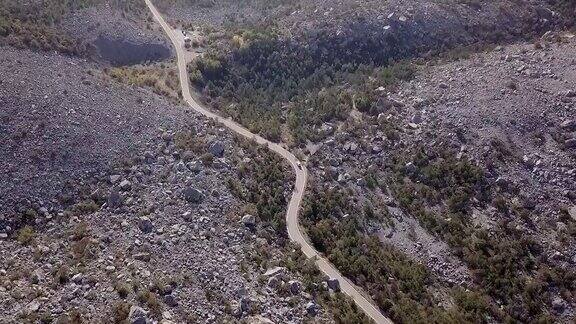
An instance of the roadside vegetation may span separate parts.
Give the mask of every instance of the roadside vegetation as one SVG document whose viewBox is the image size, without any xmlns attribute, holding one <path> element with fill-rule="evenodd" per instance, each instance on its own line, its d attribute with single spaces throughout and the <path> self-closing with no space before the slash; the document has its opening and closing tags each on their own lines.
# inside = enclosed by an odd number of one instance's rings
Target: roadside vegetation
<svg viewBox="0 0 576 324">
<path fill-rule="evenodd" d="M 285 211 L 288 201 L 286 192 L 287 186 L 293 182 L 292 176 L 289 177 L 290 172 L 283 159 L 263 146 L 259 146 L 254 142 L 241 138 L 237 137 L 237 142 L 249 158 L 242 160 L 239 159 L 235 162 L 239 164 L 237 178 L 228 178 L 228 187 L 233 195 L 245 202 L 247 206 L 244 212 L 256 216 L 263 225 L 263 227 L 278 235 L 282 246 L 287 239 L 285 215 Z"/>
<path fill-rule="evenodd" d="M 176 68 L 166 64 L 167 63 L 157 63 L 159 64 L 144 65 L 140 65 L 125 67 L 116 67 L 104 69 L 104 72 L 113 79 L 126 84 L 142 87 L 146 87 L 150 89 L 156 94 L 167 97 L 174 101 L 179 101 L 181 97 L 181 91 Z"/>
<path fill-rule="evenodd" d="M 384 58 L 371 56 L 368 49 L 342 48 L 332 48 L 328 40 L 318 45 L 320 49 L 316 50 L 280 39 L 270 28 L 262 30 L 246 30 L 230 33 L 227 41 L 230 45 L 231 50 L 212 47 L 207 54 L 190 65 L 189 72 L 192 83 L 200 90 L 209 104 L 238 121 L 250 129 L 274 141 L 283 140 L 291 144 L 301 144 L 308 140 L 318 140 L 322 137 L 319 128 L 326 122 L 342 120 L 347 118 L 350 111 L 358 102 L 367 107 L 371 105 L 371 93 L 378 87 L 391 87 L 399 81 L 412 79 L 416 70 L 409 64 L 384 62 Z"/>
<path fill-rule="evenodd" d="M 278 265 L 300 274 L 303 278 L 303 287 L 309 293 L 324 307 L 328 309 L 337 323 L 372 323 L 346 295 L 339 292 L 332 295 L 319 284 L 327 279 L 315 265 L 314 260 L 309 259 L 301 252 L 300 248 L 289 241 L 286 230 L 285 216 L 287 203 L 286 184 L 293 183 L 293 179 L 287 179 L 288 168 L 280 157 L 262 146 L 258 146 L 248 140 L 236 138 L 241 148 L 246 154 L 246 158 L 241 161 L 236 161 L 239 165 L 237 177 L 229 178 L 228 185 L 231 193 L 245 203 L 246 207 L 240 211 L 241 215 L 249 213 L 257 217 L 258 223 L 258 237 L 262 237 L 274 242 L 282 251 L 282 258 Z M 261 268 L 267 269 L 268 265 L 269 252 L 264 249 L 257 251 L 252 251 L 253 261 Z"/>
<path fill-rule="evenodd" d="M 394 168 L 395 176 L 390 182 L 401 206 L 420 221 L 423 226 L 449 244 L 454 250 L 457 256 L 466 262 L 475 275 L 475 281 L 492 298 L 492 303 L 501 305 L 503 315 L 500 320 L 526 322 L 545 322 L 554 321 L 554 317 L 549 310 L 554 295 L 558 294 L 568 301 L 574 298 L 576 271 L 554 265 L 543 252 L 537 238 L 515 225 L 511 220 L 520 219 L 528 228 L 532 226 L 533 212 L 510 200 L 513 189 L 503 184 L 489 185 L 482 169 L 465 160 L 457 160 L 454 152 L 441 151 L 432 152 L 419 149 L 409 154 L 410 158 L 399 157 Z M 489 230 L 475 225 L 471 218 L 472 206 L 483 208 L 491 206 L 497 210 L 501 218 L 496 227 Z M 410 162 L 416 167 L 409 171 L 405 164 Z"/>
<path fill-rule="evenodd" d="M 382 311 L 394 321 L 400 323 L 450 323 L 483 322 L 485 316 L 499 313 L 494 307 L 487 303 L 485 298 L 477 293 L 463 290 L 458 288 L 448 289 L 454 301 L 453 309 L 445 309 L 438 305 L 440 301 L 433 293 L 441 288 L 433 275 L 422 265 L 410 259 L 390 245 L 382 244 L 376 236 L 366 234 L 363 225 L 367 217 L 375 217 L 369 210 L 355 207 L 346 191 L 340 187 L 326 191 L 315 190 L 307 196 L 303 212 L 303 223 L 314 246 L 321 252 L 345 275 L 368 292 Z"/>
</svg>

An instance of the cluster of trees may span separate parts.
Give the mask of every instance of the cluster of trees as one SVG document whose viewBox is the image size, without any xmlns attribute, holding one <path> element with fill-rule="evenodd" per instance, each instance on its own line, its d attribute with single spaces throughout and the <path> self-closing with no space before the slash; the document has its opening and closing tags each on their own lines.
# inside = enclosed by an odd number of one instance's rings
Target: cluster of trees
<svg viewBox="0 0 576 324">
<path fill-rule="evenodd" d="M 416 168 L 406 169 L 406 159 L 401 158 L 397 163 L 395 176 L 390 182 L 401 206 L 417 218 L 424 227 L 448 243 L 460 258 L 465 261 L 474 274 L 476 281 L 493 303 L 500 303 L 503 308 L 502 312 L 494 312 L 490 315 L 501 320 L 526 322 L 535 321 L 553 321 L 554 317 L 549 306 L 552 292 L 557 291 L 568 300 L 572 300 L 575 286 L 576 272 L 553 265 L 548 261 L 536 239 L 511 224 L 512 219 L 530 219 L 529 212 L 518 205 L 510 209 L 510 203 L 489 186 L 481 169 L 466 160 L 456 160 L 452 151 L 438 154 L 419 149 L 412 153 L 410 159 Z M 471 205 L 474 198 L 483 206 L 492 205 L 503 214 L 497 226 L 489 231 L 482 228 L 477 228 L 471 220 Z"/>
<path fill-rule="evenodd" d="M 283 160 L 277 155 L 273 153 L 263 146 L 258 146 L 248 140 L 237 138 L 237 142 L 240 143 L 241 148 L 250 156 L 250 162 L 238 161 L 239 165 L 237 178 L 228 178 L 228 187 L 235 196 L 243 201 L 252 208 L 251 212 L 258 217 L 260 222 L 266 227 L 272 228 L 278 235 L 283 242 L 287 237 L 285 217 L 285 212 L 287 204 L 285 192 L 285 184 L 290 182 L 287 178 L 287 171 Z"/>
<path fill-rule="evenodd" d="M 347 114 L 354 104 L 355 97 L 366 97 L 375 90 L 373 86 L 390 85 L 398 81 L 411 78 L 414 74 L 413 68 L 405 64 L 385 68 L 389 63 L 384 57 L 391 58 L 391 53 L 382 54 L 377 46 L 369 46 L 362 42 L 355 43 L 327 35 L 311 39 L 309 45 L 305 46 L 298 42 L 282 39 L 269 30 L 243 31 L 231 37 L 232 50 L 212 49 L 207 55 L 193 63 L 189 69 L 191 81 L 209 98 L 211 104 L 234 118 L 252 130 L 274 140 L 279 140 L 281 126 L 287 125 L 296 144 L 315 136 L 314 127 L 331 120 L 347 118 Z"/>
<path fill-rule="evenodd" d="M 454 294 L 455 308 L 448 310 L 440 307 L 430 288 L 434 286 L 436 281 L 424 266 L 407 258 L 406 256 L 389 245 L 384 244 L 376 237 L 364 234 L 360 224 L 363 217 L 370 217 L 368 209 L 358 209 L 351 203 L 347 193 L 342 189 L 337 188 L 322 192 L 316 190 L 309 194 L 304 206 L 303 223 L 314 246 L 325 255 L 339 270 L 356 284 L 364 288 L 372 297 L 383 312 L 399 323 L 447 323 L 482 322 L 491 307 L 478 293 L 455 289 Z M 347 217 L 341 217 L 345 214 L 351 215 Z"/>
<path fill-rule="evenodd" d="M 318 283 L 324 281 L 325 277 L 320 271 L 312 259 L 308 259 L 297 246 L 289 243 L 286 230 L 285 215 L 287 203 L 285 196 L 285 184 L 291 182 L 286 180 L 286 171 L 283 167 L 283 160 L 275 154 L 263 147 L 255 145 L 246 140 L 238 138 L 241 147 L 250 158 L 251 162 L 239 162 L 238 175 L 238 180 L 229 177 L 228 184 L 232 194 L 244 201 L 249 206 L 247 211 L 251 212 L 258 217 L 263 229 L 272 229 L 275 236 L 269 240 L 275 240 L 283 250 L 282 266 L 286 267 L 291 271 L 299 273 L 303 278 L 303 283 L 306 290 L 315 296 L 316 300 L 331 312 L 336 323 L 372 323 L 362 311 L 356 307 L 355 303 L 342 293 L 331 294 L 321 289 Z M 264 249 L 253 254 L 254 260 L 261 265 L 265 263 L 270 256 L 268 251 Z M 268 235 L 264 231 L 261 235 Z"/>
</svg>

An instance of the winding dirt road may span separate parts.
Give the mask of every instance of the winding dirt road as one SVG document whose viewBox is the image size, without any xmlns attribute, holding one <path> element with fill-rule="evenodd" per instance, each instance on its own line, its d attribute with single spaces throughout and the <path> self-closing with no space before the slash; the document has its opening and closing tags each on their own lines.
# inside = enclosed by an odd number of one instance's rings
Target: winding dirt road
<svg viewBox="0 0 576 324">
<path fill-rule="evenodd" d="M 288 161 L 294 170 L 296 177 L 295 188 L 288 206 L 286 217 L 287 227 L 289 238 L 300 245 L 303 252 L 308 258 L 315 258 L 317 265 L 321 271 L 329 277 L 337 279 L 340 283 L 341 291 L 351 297 L 358 306 L 372 319 L 377 323 L 393 323 L 388 319 L 361 293 L 362 290 L 340 274 L 338 270 L 316 251 L 306 239 L 299 225 L 298 214 L 305 190 L 307 181 L 308 173 L 305 165 L 300 163 L 294 154 L 278 144 L 269 141 L 258 135 L 253 133 L 230 119 L 223 118 L 198 104 L 191 95 L 187 70 L 186 54 L 175 32 L 166 22 L 150 0 L 145 1 L 153 15 L 170 39 L 177 54 L 177 61 L 183 98 L 191 108 L 207 117 L 215 120 L 235 132 L 260 144 L 265 145 L 271 150 L 280 155 Z"/>
</svg>

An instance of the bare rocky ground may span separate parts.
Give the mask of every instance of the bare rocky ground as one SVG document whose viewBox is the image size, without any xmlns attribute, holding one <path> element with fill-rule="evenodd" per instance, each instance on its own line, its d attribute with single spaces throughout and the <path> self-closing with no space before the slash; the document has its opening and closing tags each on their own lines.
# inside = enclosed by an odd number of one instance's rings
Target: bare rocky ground
<svg viewBox="0 0 576 324">
<path fill-rule="evenodd" d="M 241 213 L 246 204 L 232 195 L 227 185 L 228 178 L 236 178 L 241 163 L 257 163 L 259 156 L 240 148 L 230 133 L 182 107 L 175 106 L 146 90 L 124 86 L 96 76 L 89 72 L 95 66 L 79 59 L 4 47 L 0 49 L 2 84 L 0 88 L 1 146 L 0 166 L 2 177 L 0 236 L 0 316 L 5 323 L 33 322 L 60 319 L 74 322 L 79 318 L 86 322 L 119 322 L 127 318 L 130 323 L 161 321 L 165 323 L 241 321 L 267 323 L 301 322 L 306 319 L 330 323 L 327 315 L 304 290 L 301 277 L 283 267 L 266 274 L 267 269 L 283 264 L 286 256 L 273 239 L 262 236 L 258 218 L 246 217 Z M 182 145 L 192 145 L 179 137 L 184 132 L 206 145 L 194 152 L 182 149 Z"/>
<path fill-rule="evenodd" d="M 357 113 L 342 125 L 326 125 L 322 129 L 334 130 L 311 159 L 312 184 L 322 187 L 343 186 L 350 189 L 360 206 L 366 201 L 379 202 L 375 209 L 387 209 L 389 219 L 382 228 L 376 224 L 372 230 L 383 242 L 390 243 L 411 257 L 427 265 L 438 277 L 451 284 L 467 286 L 471 284 L 470 272 L 446 244 L 428 232 L 415 219 L 398 208 L 396 197 L 388 190 L 367 188 L 366 176 L 379 173 L 385 180 L 392 159 L 420 146 L 429 151 L 451 149 L 457 152 L 457 159 L 467 158 L 484 169 L 491 185 L 498 188 L 513 204 L 531 211 L 529 220 L 516 217 L 511 219 L 511 227 L 536 238 L 543 248 L 545 257 L 559 267 L 570 269 L 576 262 L 576 243 L 566 228 L 576 218 L 576 157 L 575 153 L 576 75 L 574 71 L 576 43 L 572 34 L 548 33 L 540 42 L 499 47 L 487 53 L 475 54 L 469 59 L 421 67 L 415 80 L 402 84 L 396 89 L 377 88 L 373 91 L 380 97 L 377 117 Z M 478 228 L 486 228 L 490 233 L 503 216 L 495 207 L 472 206 L 472 220 Z M 554 297 L 552 302 L 555 313 L 567 323 L 574 316 L 575 301 Z M 383 122 L 396 127 L 398 139 L 394 139 L 380 127 Z M 406 168 L 416 168 L 411 162 Z"/>
<path fill-rule="evenodd" d="M 398 59 L 441 52 L 456 46 L 465 46 L 480 42 L 506 42 L 530 37 L 535 34 L 540 34 L 554 26 L 565 24 L 567 20 L 545 1 L 528 1 L 520 3 L 513 1 L 428 1 L 424 0 L 400 1 L 384 1 L 380 0 L 360 1 L 341 0 L 337 1 L 326 1 L 306 0 L 269 2 L 256 0 L 241 2 L 227 0 L 213 1 L 208 5 L 201 2 L 193 4 L 167 0 L 157 0 L 157 4 L 175 24 L 182 23 L 206 28 L 207 35 L 216 40 L 219 34 L 210 32 L 229 29 L 233 32 L 243 28 L 259 30 L 268 28 L 279 34 L 281 38 L 307 46 L 315 44 L 311 47 L 326 51 L 349 47 L 351 51 L 373 53 L 375 61 L 381 55 Z"/>
<path fill-rule="evenodd" d="M 162 32 L 153 21 L 147 9 L 143 3 L 134 6 L 133 11 L 127 12 L 118 8 L 116 4 L 105 1 L 97 5 L 71 12 L 59 23 L 59 27 L 72 37 L 78 39 L 87 44 L 92 57 L 104 63 L 110 63 L 114 65 L 128 65 L 166 60 L 173 54 L 171 46 L 164 36 Z"/>
<path fill-rule="evenodd" d="M 162 43 L 170 47 L 164 36 L 148 18 L 149 16 L 147 9 L 144 5 L 139 6 L 137 11 L 128 14 L 118 9 L 115 5 L 108 1 L 105 1 L 97 5 L 74 11 L 64 17 L 58 26 L 71 35 L 89 41 L 93 41 L 99 36 L 104 36 L 109 38 L 120 39 L 130 42 L 139 43 Z"/>
<path fill-rule="evenodd" d="M 70 36 L 87 44 L 92 56 L 102 62 L 117 65 L 128 65 L 150 61 L 159 61 L 169 58 L 172 52 L 171 46 L 157 25 L 153 23 L 147 9 L 143 3 L 134 6 L 133 11 L 127 13 L 119 8 L 116 4 L 105 1 L 99 4 L 82 9 L 76 10 L 66 15 L 58 25 L 60 29 Z"/>
<path fill-rule="evenodd" d="M 101 169 L 110 163 L 110 157 L 120 160 L 142 149 L 147 142 L 157 137 L 160 128 L 183 128 L 186 114 L 180 107 L 176 107 L 138 88 L 121 87 L 116 84 L 102 81 L 91 75 L 90 70 L 96 67 L 81 60 L 65 58 L 60 56 L 3 48 L 1 56 L 2 63 L 0 67 L 4 76 L 1 89 L 3 131 L 2 136 L 3 157 L 1 162 L 3 183 L 10 184 L 2 188 L 2 204 L 4 210 L 11 210 L 23 200 L 37 202 L 39 196 L 54 197 L 61 189 L 66 179 L 88 174 L 98 175 Z M 30 75 L 35 75 L 35 82 L 30 82 Z"/>
</svg>

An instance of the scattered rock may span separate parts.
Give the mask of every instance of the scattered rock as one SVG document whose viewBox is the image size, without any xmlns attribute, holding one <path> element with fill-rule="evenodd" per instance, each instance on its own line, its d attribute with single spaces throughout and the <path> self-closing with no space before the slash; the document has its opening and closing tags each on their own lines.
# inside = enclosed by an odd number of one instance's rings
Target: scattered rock
<svg viewBox="0 0 576 324">
<path fill-rule="evenodd" d="M 72 275 L 71 281 L 77 284 L 80 284 L 82 281 L 83 277 L 82 273 L 78 273 L 73 276 Z"/>
<path fill-rule="evenodd" d="M 122 190 L 127 191 L 131 189 L 132 187 L 132 183 L 128 180 L 123 180 L 120 184 L 121 191 Z"/>
<path fill-rule="evenodd" d="M 122 204 L 122 197 L 118 191 L 116 190 L 112 190 L 109 196 L 108 195 L 107 205 L 112 208 L 117 208 L 121 206 Z"/>
<path fill-rule="evenodd" d="M 272 268 L 266 271 L 264 274 L 265 277 L 271 277 L 285 274 L 286 272 L 286 268 L 282 267 L 274 267 L 276 268 Z"/>
<path fill-rule="evenodd" d="M 256 220 L 255 216 L 248 214 L 247 214 L 243 216 L 241 220 L 244 225 L 244 226 L 252 228 L 256 225 Z"/>
<path fill-rule="evenodd" d="M 224 145 L 219 141 L 213 141 L 209 146 L 208 151 L 213 155 L 216 157 L 223 157 L 225 149 Z"/>
<path fill-rule="evenodd" d="M 141 261 L 148 262 L 149 262 L 151 257 L 150 253 L 138 253 L 133 255 L 134 259 Z"/>
<path fill-rule="evenodd" d="M 267 318 L 260 315 L 255 315 L 257 316 L 251 316 L 246 319 L 247 323 L 248 324 L 275 324 L 274 322 Z"/>
<path fill-rule="evenodd" d="M 178 304 L 175 298 L 172 294 L 169 294 L 164 296 L 164 302 L 170 307 L 176 307 Z"/>
<path fill-rule="evenodd" d="M 190 203 L 198 204 L 203 202 L 204 198 L 204 194 L 199 190 L 191 187 L 189 187 L 184 190 L 184 194 L 185 200 L 189 202 Z"/>
<path fill-rule="evenodd" d="M 317 305 L 312 301 L 311 301 L 306 304 L 306 311 L 309 316 L 316 316 L 317 314 Z"/>
<path fill-rule="evenodd" d="M 419 112 L 417 112 L 417 113 L 413 115 L 411 119 L 411 123 L 418 124 L 422 123 L 422 114 Z"/>
<path fill-rule="evenodd" d="M 340 289 L 340 284 L 338 279 L 334 278 L 331 278 L 326 281 L 329 288 L 333 290 L 334 291 L 339 291 Z"/>
<path fill-rule="evenodd" d="M 153 228 L 153 224 L 149 218 L 145 216 L 139 218 L 138 226 L 143 233 L 148 233 L 152 232 Z"/>
<path fill-rule="evenodd" d="M 147 315 L 148 317 L 148 312 L 146 312 L 143 308 L 133 305 L 132 305 L 130 309 L 128 318 L 130 323 L 133 324 L 146 324 L 148 320 Z"/>
<path fill-rule="evenodd" d="M 41 305 L 40 304 L 37 300 L 34 300 L 27 304 L 25 312 L 27 313 L 25 314 L 32 314 L 38 312 L 38 309 L 39 311 Z"/>
<path fill-rule="evenodd" d="M 112 184 L 116 184 L 121 178 L 121 176 L 119 175 L 111 175 L 110 178 L 110 183 Z"/>
<path fill-rule="evenodd" d="M 418 171 L 418 169 L 416 165 L 412 162 L 409 162 L 405 165 L 405 169 L 407 174 L 412 174 Z"/>
<path fill-rule="evenodd" d="M 561 297 L 557 296 L 556 296 L 552 298 L 552 307 L 555 311 L 559 312 L 563 312 L 565 308 L 566 305 L 564 301 Z"/>
</svg>

